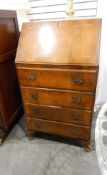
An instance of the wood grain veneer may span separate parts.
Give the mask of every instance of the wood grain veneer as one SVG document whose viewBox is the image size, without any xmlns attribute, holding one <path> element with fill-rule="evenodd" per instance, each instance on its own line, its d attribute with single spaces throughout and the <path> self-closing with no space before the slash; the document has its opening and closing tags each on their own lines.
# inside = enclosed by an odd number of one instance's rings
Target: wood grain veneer
<svg viewBox="0 0 107 175">
<path fill-rule="evenodd" d="M 19 81 L 22 97 L 25 114 L 26 119 L 28 128 L 28 135 L 30 138 L 35 131 L 40 131 L 62 136 L 71 137 L 80 140 L 84 147 L 89 148 L 90 143 L 91 127 L 96 88 L 98 71 L 99 55 L 100 39 L 101 23 L 101 19 L 79 19 L 77 20 L 72 20 L 44 22 L 35 22 L 25 23 L 23 26 L 18 46 L 16 58 L 16 64 Z"/>
</svg>

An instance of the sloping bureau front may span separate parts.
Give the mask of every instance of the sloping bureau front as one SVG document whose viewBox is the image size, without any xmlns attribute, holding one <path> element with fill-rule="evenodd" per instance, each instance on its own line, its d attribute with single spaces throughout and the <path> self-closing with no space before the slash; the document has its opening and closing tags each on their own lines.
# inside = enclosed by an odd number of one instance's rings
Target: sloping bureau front
<svg viewBox="0 0 107 175">
<path fill-rule="evenodd" d="M 19 81 L 23 102 L 24 110 L 28 128 L 28 136 L 30 137 L 36 131 L 40 131 L 62 136 L 71 137 L 80 140 L 83 145 L 84 146 L 89 148 L 90 143 L 91 123 L 94 104 L 96 86 L 97 80 L 99 51 L 100 37 L 101 19 L 88 19 L 86 20 L 75 20 L 43 22 L 39 22 L 27 23 L 24 24 L 22 30 L 17 51 L 16 60 L 16 64 Z"/>
</svg>

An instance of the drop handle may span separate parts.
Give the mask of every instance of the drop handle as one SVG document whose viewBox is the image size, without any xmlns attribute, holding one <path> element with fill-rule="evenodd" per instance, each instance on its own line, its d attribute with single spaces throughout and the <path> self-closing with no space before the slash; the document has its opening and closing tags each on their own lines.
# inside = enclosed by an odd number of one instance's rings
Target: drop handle
<svg viewBox="0 0 107 175">
<path fill-rule="evenodd" d="M 34 81 L 35 80 L 37 79 L 36 75 L 29 74 L 28 76 L 27 74 L 27 79 L 30 80 Z"/>
<path fill-rule="evenodd" d="M 70 131 L 71 131 L 71 135 L 75 135 L 73 136 L 79 135 L 79 130 L 76 128 L 71 128 Z"/>
<path fill-rule="evenodd" d="M 79 85 L 84 83 L 84 80 L 81 78 L 74 78 L 73 81 L 75 84 Z"/>
<path fill-rule="evenodd" d="M 76 104 L 80 104 L 82 101 L 83 100 L 79 97 L 72 97 L 72 102 Z"/>
<path fill-rule="evenodd" d="M 79 121 L 80 119 L 80 115 L 76 114 L 72 114 L 71 116 L 71 120 Z"/>
<path fill-rule="evenodd" d="M 38 99 L 38 95 L 34 93 L 30 93 L 31 98 L 34 99 Z"/>
</svg>

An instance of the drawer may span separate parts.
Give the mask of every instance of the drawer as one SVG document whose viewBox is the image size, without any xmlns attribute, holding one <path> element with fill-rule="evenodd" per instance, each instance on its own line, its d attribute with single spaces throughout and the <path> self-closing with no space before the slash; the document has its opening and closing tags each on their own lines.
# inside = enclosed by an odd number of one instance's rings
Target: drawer
<svg viewBox="0 0 107 175">
<path fill-rule="evenodd" d="M 94 98 L 94 97 L 93 93 L 86 93 L 71 91 L 58 90 L 37 88 L 27 88 L 23 87 L 21 88 L 22 98 L 24 103 L 29 103 L 45 105 L 55 106 L 68 107 L 78 109 L 82 109 L 91 110 L 93 106 Z"/>
<path fill-rule="evenodd" d="M 54 88 L 58 88 L 72 90 L 89 91 L 94 91 L 96 86 L 96 81 L 97 71 L 95 70 L 85 70 L 67 69 L 47 69 L 39 68 L 41 69 L 33 68 L 18 68 L 17 71 L 18 71 L 19 81 L 22 86 L 34 86 L 39 87 Z"/>
<path fill-rule="evenodd" d="M 81 139 L 88 140 L 90 136 L 90 129 L 91 128 L 82 126 L 70 124 L 64 124 L 60 122 L 56 122 L 45 120 L 39 119 L 29 118 L 28 116 L 27 121 L 28 129 L 31 130 L 39 131 L 44 132 L 45 132 L 57 135 L 64 136 L 72 137 Z"/>
<path fill-rule="evenodd" d="M 24 106 L 25 114 L 30 116 L 34 118 L 43 119 L 49 120 L 62 122 L 69 123 L 77 124 L 81 125 L 85 125 L 90 126 L 91 122 L 92 115 L 91 112 L 82 110 L 76 110 L 68 108 L 53 107 L 40 105 L 26 104 Z"/>
</svg>

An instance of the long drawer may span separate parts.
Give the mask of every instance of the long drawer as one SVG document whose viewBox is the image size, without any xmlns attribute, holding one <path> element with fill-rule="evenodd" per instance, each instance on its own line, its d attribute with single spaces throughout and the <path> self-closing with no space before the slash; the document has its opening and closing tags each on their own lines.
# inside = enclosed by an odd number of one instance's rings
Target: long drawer
<svg viewBox="0 0 107 175">
<path fill-rule="evenodd" d="M 24 103 L 29 103 L 45 105 L 55 106 L 68 107 L 76 109 L 82 109 L 91 110 L 93 106 L 94 97 L 93 93 L 86 93 L 71 91 L 58 90 L 52 89 L 33 88 L 28 87 L 21 87 L 22 98 Z"/>
<path fill-rule="evenodd" d="M 34 68 L 18 68 L 17 70 L 19 78 L 20 85 L 25 86 L 40 87 L 66 89 L 85 91 L 94 91 L 96 86 L 96 79 L 97 71 L 95 70 L 87 70 L 63 69 L 48 69 L 38 68 L 40 69 Z"/>
<path fill-rule="evenodd" d="M 27 117 L 27 122 L 28 128 L 29 130 L 33 130 L 38 131 L 45 132 L 58 135 L 72 137 L 86 140 L 89 139 L 90 133 L 90 129 L 91 128 L 82 126 L 70 124 L 66 124 L 59 122 L 47 121 L 49 120 L 36 119 Z"/>
<path fill-rule="evenodd" d="M 24 106 L 25 114 L 34 118 L 43 119 L 49 120 L 62 122 L 69 123 L 77 124 L 82 125 L 90 126 L 91 120 L 92 115 L 91 112 L 82 110 L 75 110 L 68 108 L 53 107 L 40 105 L 26 104 L 24 104 Z"/>
</svg>

